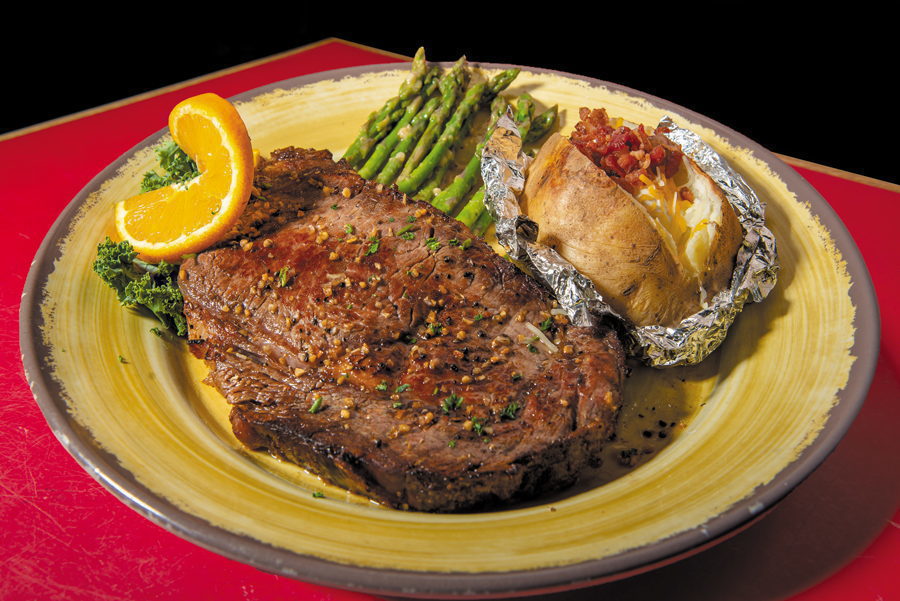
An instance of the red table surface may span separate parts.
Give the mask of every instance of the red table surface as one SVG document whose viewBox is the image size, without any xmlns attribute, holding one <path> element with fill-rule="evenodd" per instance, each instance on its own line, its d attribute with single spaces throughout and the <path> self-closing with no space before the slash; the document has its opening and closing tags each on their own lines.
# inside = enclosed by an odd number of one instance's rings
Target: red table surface
<svg viewBox="0 0 900 601">
<path fill-rule="evenodd" d="M 33 256 L 57 215 L 95 174 L 164 124 L 171 106 L 191 94 L 212 91 L 226 97 L 275 81 L 329 69 L 397 61 L 402 59 L 340 41 L 331 40 L 180 86 L 0 139 L 0 168 L 5 190 L 2 202 L 7 243 L 0 280 L 0 314 L 5 315 L 0 354 L 0 385 L 5 392 L 0 409 L 0 600 L 53 599 L 259 599 L 308 598 L 326 600 L 378 599 L 368 594 L 324 587 L 265 573 L 190 544 L 140 516 L 105 490 L 71 458 L 49 429 L 25 381 L 18 344 L 18 312 L 23 285 Z M 900 438 L 896 431 L 900 422 L 900 332 L 897 258 L 892 248 L 900 215 L 900 194 L 895 186 L 872 185 L 851 175 L 798 167 L 798 171 L 822 194 L 842 218 L 868 263 L 882 311 L 882 342 L 878 367 L 866 403 L 844 440 L 822 466 L 761 521 L 712 549 L 658 570 L 613 583 L 546 598 L 641 600 L 676 599 L 706 600 L 885 601 L 900 598 Z"/>
</svg>

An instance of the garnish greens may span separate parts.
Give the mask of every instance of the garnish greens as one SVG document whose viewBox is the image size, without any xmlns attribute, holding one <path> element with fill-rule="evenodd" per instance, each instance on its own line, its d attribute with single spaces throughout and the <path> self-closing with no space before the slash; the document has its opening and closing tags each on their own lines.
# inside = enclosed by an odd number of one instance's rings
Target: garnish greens
<svg viewBox="0 0 900 601">
<path fill-rule="evenodd" d="M 176 283 L 178 266 L 162 261 L 157 264 L 147 263 L 137 258 L 137 253 L 127 241 L 115 243 L 108 237 L 98 247 L 97 257 L 94 262 L 93 269 L 107 284 L 115 290 L 122 305 L 149 310 L 165 326 L 180 336 L 187 336 L 187 323 L 183 311 L 183 297 Z"/>
<path fill-rule="evenodd" d="M 157 147 L 155 151 L 161 168 L 166 172 L 162 175 L 155 171 L 150 171 L 145 174 L 141 184 L 141 192 L 149 192 L 172 184 L 186 182 L 200 175 L 195 162 L 174 142 L 168 142 Z"/>
<path fill-rule="evenodd" d="M 463 404 L 464 398 L 453 393 L 444 399 L 441 403 L 441 408 L 445 413 L 449 414 L 452 410 L 460 408 Z"/>
</svg>

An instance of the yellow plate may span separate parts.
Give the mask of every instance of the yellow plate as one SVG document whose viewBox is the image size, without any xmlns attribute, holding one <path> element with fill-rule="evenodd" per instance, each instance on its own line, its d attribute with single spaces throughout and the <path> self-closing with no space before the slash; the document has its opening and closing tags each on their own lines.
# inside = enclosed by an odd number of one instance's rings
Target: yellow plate
<svg viewBox="0 0 900 601">
<path fill-rule="evenodd" d="M 29 276 L 20 316 L 25 367 L 36 398 L 58 438 L 92 475 L 143 515 L 197 544 L 268 571 L 333 586 L 397 595 L 497 595 L 580 586 L 629 575 L 703 548 L 761 515 L 809 474 L 835 446 L 862 404 L 874 368 L 878 345 L 877 307 L 868 274 L 851 238 L 825 201 L 789 167 L 750 140 L 702 116 L 662 100 L 596 80 L 525 68 L 508 94 L 527 90 L 544 106 L 560 104 L 562 133 L 572 130 L 580 106 L 601 107 L 632 122 L 656 123 L 664 114 L 701 135 L 741 173 L 767 204 L 767 222 L 776 235 L 782 268 L 778 285 L 768 299 L 743 310 L 724 345 L 700 367 L 663 372 L 638 368 L 629 380 L 621 436 L 610 449 L 606 470 L 593 474 L 573 490 L 526 505 L 489 513 L 435 515 L 388 510 L 327 485 L 301 469 L 244 449 L 229 431 L 226 402 L 202 381 L 206 368 L 191 357 L 182 341 L 155 336 L 149 318 L 120 308 L 114 294 L 90 271 L 97 243 L 113 231 L 114 202 L 133 194 L 143 173 L 156 165 L 153 150 L 163 134 L 144 141 L 95 178 L 64 212 L 45 239 Z M 407 72 L 395 64 L 315 74 L 256 90 L 233 99 L 261 153 L 288 145 L 331 149 L 339 157 L 369 113 L 393 95 Z M 634 447 L 646 460 L 636 469 L 618 468 L 617 455 Z M 664 430 L 667 444 L 648 447 Z"/>
</svg>

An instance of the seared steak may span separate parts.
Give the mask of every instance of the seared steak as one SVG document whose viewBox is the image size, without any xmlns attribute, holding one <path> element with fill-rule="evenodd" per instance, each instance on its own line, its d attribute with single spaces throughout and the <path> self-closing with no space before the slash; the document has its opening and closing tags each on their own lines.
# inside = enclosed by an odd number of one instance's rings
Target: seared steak
<svg viewBox="0 0 900 601">
<path fill-rule="evenodd" d="M 252 449 L 264 449 L 306 467 L 337 484 L 395 507 L 429 511 L 453 511 L 478 508 L 527 497 L 572 484 L 585 466 L 596 461 L 601 447 L 613 431 L 623 376 L 623 354 L 614 331 L 576 328 L 556 313 L 547 291 L 473 235 L 465 226 L 428 205 L 407 200 L 402 194 L 362 180 L 343 162 L 334 163 L 327 152 L 288 148 L 276 152 L 259 167 L 257 183 L 273 212 L 255 239 L 202 253 L 182 265 L 180 277 L 193 352 L 210 364 L 209 381 L 233 404 L 231 420 L 235 436 Z"/>
</svg>

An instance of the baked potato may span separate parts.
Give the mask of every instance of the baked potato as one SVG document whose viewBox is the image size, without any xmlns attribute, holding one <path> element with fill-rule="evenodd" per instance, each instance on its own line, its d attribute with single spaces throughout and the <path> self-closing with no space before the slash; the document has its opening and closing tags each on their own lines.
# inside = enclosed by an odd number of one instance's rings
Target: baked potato
<svg viewBox="0 0 900 601">
<path fill-rule="evenodd" d="M 709 299 L 729 285 L 734 267 L 734 259 L 744 234 L 733 208 L 717 185 L 675 145 L 666 167 L 629 179 L 630 193 L 567 138 L 555 133 L 542 147 L 527 170 L 525 187 L 521 198 L 522 210 L 539 225 L 538 241 L 550 246 L 589 278 L 614 310 L 636 326 L 659 325 L 671 327 L 700 310 Z M 641 153 L 629 152 L 650 164 Z"/>
</svg>

